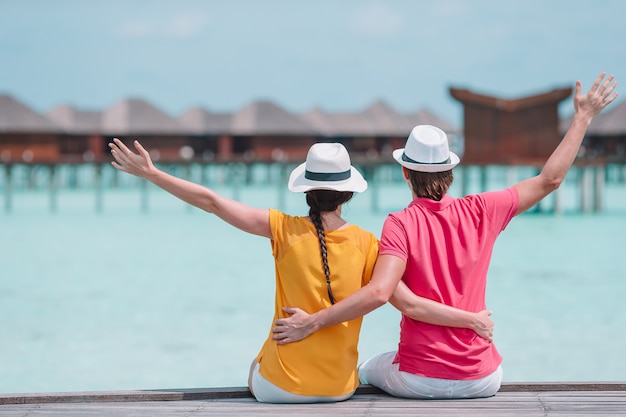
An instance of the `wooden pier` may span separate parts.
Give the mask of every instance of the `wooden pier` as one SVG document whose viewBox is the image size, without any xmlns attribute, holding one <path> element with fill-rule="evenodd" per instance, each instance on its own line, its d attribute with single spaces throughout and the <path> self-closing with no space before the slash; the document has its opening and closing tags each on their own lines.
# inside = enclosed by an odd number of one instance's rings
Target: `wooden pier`
<svg viewBox="0 0 626 417">
<path fill-rule="evenodd" d="M 379 417 L 402 416 L 457 416 L 461 417 L 522 416 L 526 417 L 543 416 L 563 417 L 578 416 L 626 416 L 626 382 L 609 382 L 605 383 L 505 383 L 498 394 L 492 398 L 464 400 L 409 400 L 390 397 L 372 386 L 362 385 L 350 400 L 338 403 L 298 405 L 278 405 L 257 403 L 246 388 L 227 388 L 63 393 L 21 394 L 0 394 L 0 415 L 4 417 L 24 417 L 37 416 L 56 417 L 187 416 L 287 416 L 291 417 L 308 416 L 356 416 Z"/>
<path fill-rule="evenodd" d="M 3 211 L 9 214 L 13 209 L 16 190 L 29 191 L 45 191 L 48 195 L 49 212 L 56 212 L 59 206 L 59 191 L 67 189 L 86 188 L 93 192 L 94 209 L 99 213 L 106 208 L 106 191 L 122 187 L 119 174 L 109 163 L 93 163 L 85 164 L 0 164 L 0 197 L 3 201 Z M 287 163 L 253 163 L 229 162 L 220 164 L 170 164 L 161 167 L 165 170 L 192 181 L 211 186 L 216 185 L 208 178 L 207 171 L 218 172 L 220 184 L 229 186 L 235 199 L 239 201 L 243 188 L 253 183 L 254 167 L 262 166 L 266 183 L 277 187 L 277 208 L 284 206 L 288 173 L 296 165 Z M 575 178 L 578 201 L 574 210 L 583 213 L 602 212 L 607 177 L 623 183 L 626 177 L 626 165 L 614 165 L 579 163 L 572 168 L 571 175 Z M 369 197 L 372 211 L 379 211 L 379 190 L 387 184 L 404 182 L 396 163 L 362 163 L 361 167 L 370 185 Z M 489 185 L 494 176 L 489 174 L 491 166 L 460 166 L 455 171 L 455 182 L 459 187 L 460 196 L 494 189 Z M 528 169 L 534 170 L 533 176 L 540 170 L 539 166 L 519 165 L 506 166 L 505 178 L 500 178 L 495 186 L 500 189 L 529 177 Z M 537 206 L 535 211 L 562 213 L 565 205 L 559 189 Z M 148 187 L 145 181 L 133 179 L 139 183 L 140 210 L 147 211 L 149 207 Z M 84 177 L 79 185 L 80 171 Z"/>
</svg>

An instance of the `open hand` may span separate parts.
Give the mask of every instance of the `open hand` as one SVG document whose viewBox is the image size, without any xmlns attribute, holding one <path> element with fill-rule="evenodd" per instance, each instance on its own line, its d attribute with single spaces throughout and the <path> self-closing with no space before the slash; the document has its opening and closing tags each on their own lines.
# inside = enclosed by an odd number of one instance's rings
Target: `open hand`
<svg viewBox="0 0 626 417">
<path fill-rule="evenodd" d="M 289 317 L 281 318 L 274 321 L 274 326 L 272 330 L 274 334 L 272 338 L 279 344 L 285 344 L 295 342 L 303 339 L 309 336 L 314 330 L 311 324 L 311 315 L 298 308 L 284 307 L 282 311 L 290 315 Z"/>
<path fill-rule="evenodd" d="M 614 76 L 610 75 L 605 79 L 606 73 L 602 72 L 597 78 L 586 94 L 581 95 L 582 85 L 580 81 L 576 81 L 576 86 L 574 100 L 574 106 L 576 113 L 583 113 L 592 118 L 603 110 L 607 106 L 617 98 L 618 92 L 613 92 L 617 84 L 614 80 Z"/>
<path fill-rule="evenodd" d="M 114 167 L 121 171 L 144 178 L 148 176 L 151 171 L 154 170 L 154 166 L 148 152 L 143 147 L 137 140 L 134 141 L 134 145 L 138 153 L 131 151 L 122 141 L 116 138 L 109 145 L 111 153 L 115 160 L 111 163 Z"/>
</svg>

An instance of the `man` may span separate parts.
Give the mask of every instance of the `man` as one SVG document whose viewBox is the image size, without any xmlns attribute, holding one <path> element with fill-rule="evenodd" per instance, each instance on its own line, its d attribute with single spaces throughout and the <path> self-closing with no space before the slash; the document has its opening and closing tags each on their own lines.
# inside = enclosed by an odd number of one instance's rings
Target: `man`
<svg viewBox="0 0 626 417">
<path fill-rule="evenodd" d="M 526 211 L 560 186 L 575 159 L 591 119 L 617 98 L 613 77 L 602 72 L 586 94 L 581 94 L 581 83 L 577 80 L 574 101 L 575 114 L 569 129 L 538 175 L 504 190 L 487 192 L 456 199 L 446 194 L 452 180 L 452 170 L 459 162 L 459 157 L 449 150 L 445 133 L 434 126 L 418 126 L 413 129 L 404 148 L 393 151 L 394 159 L 401 165 L 404 176 L 412 192 L 413 200 L 406 209 L 389 215 L 384 224 L 379 247 L 379 255 L 370 283 L 336 305 L 309 315 L 298 308 L 284 309 L 292 317 L 275 320 L 274 339 L 281 344 L 300 340 L 318 329 L 366 314 L 389 300 L 403 313 L 398 351 L 380 354 L 359 365 L 360 382 L 374 385 L 393 395 L 408 398 L 474 398 L 495 395 L 502 381 L 501 357 L 492 342 L 477 336 L 469 330 L 449 327 L 433 318 L 435 325 L 416 320 L 424 311 L 422 297 L 468 311 L 485 311 L 486 278 L 492 251 L 497 237 L 513 217 Z"/>
</svg>

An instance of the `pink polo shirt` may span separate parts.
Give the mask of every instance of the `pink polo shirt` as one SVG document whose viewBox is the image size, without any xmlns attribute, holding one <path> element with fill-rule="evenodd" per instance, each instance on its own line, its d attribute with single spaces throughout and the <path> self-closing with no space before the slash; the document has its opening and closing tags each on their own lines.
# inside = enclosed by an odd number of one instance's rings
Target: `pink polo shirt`
<svg viewBox="0 0 626 417">
<path fill-rule="evenodd" d="M 486 309 L 485 297 L 487 272 L 496 238 L 514 216 L 518 208 L 519 198 L 515 188 L 478 194 L 456 199 L 446 195 L 439 201 L 422 198 L 414 199 L 406 209 L 389 215 L 384 223 L 378 254 L 394 255 L 406 261 L 406 269 L 402 279 L 413 292 L 420 296 L 468 311 L 477 312 Z M 426 377 L 458 380 L 477 379 L 488 375 L 496 369 L 502 360 L 494 344 L 478 336 L 472 330 L 431 325 L 411 319 L 402 315 L 400 341 L 395 361 L 400 363 L 400 370 Z"/>
</svg>

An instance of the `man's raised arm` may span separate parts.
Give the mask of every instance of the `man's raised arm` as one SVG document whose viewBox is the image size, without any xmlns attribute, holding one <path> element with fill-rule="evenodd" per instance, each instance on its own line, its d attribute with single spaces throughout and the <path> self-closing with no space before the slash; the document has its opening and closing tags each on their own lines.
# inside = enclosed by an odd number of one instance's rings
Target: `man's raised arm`
<svg viewBox="0 0 626 417">
<path fill-rule="evenodd" d="M 553 191 L 559 187 L 577 155 L 591 120 L 607 106 L 617 98 L 617 92 L 613 92 L 617 84 L 612 74 L 605 79 L 606 73 L 601 73 L 586 94 L 581 94 L 582 86 L 580 81 L 576 82 L 574 101 L 575 113 L 571 124 L 565 136 L 547 161 L 539 175 L 521 182 L 515 185 L 519 195 L 519 207 L 516 215 L 520 214 L 532 207 Z"/>
</svg>

